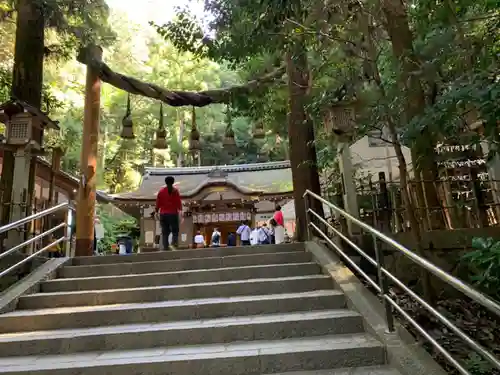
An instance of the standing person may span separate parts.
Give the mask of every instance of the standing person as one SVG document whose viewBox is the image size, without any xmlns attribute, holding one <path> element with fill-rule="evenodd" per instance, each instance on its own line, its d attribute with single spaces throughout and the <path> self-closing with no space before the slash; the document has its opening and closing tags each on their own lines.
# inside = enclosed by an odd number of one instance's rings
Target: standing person
<svg viewBox="0 0 500 375">
<path fill-rule="evenodd" d="M 250 237 L 250 244 L 253 246 L 258 244 L 259 243 L 258 236 L 259 231 L 260 227 L 258 226 L 256 226 L 255 229 L 252 230 Z"/>
<path fill-rule="evenodd" d="M 159 191 L 157 195 L 155 213 L 160 215 L 160 223 L 162 232 L 163 248 L 165 251 L 169 249 L 169 235 L 172 234 L 172 246 L 175 250 L 178 244 L 179 226 L 179 216 L 182 210 L 182 204 L 179 191 L 173 186 L 175 181 L 174 177 L 168 175 L 165 179 L 166 186 Z"/>
<path fill-rule="evenodd" d="M 228 236 L 227 242 L 227 246 L 230 247 L 235 247 L 237 243 L 236 238 L 237 240 L 236 234 L 232 232 L 230 232 Z"/>
<path fill-rule="evenodd" d="M 236 232 L 240 237 L 242 247 L 243 246 L 247 246 L 251 244 L 250 240 L 251 232 L 251 228 L 245 223 L 247 222 L 242 222 L 240 226 L 238 228 Z"/>
<path fill-rule="evenodd" d="M 270 244 L 271 242 L 271 235 L 266 223 L 263 223 L 261 227 L 258 232 L 258 236 L 259 244 L 263 245 L 266 244 Z"/>
<path fill-rule="evenodd" d="M 275 221 L 272 217 L 269 222 L 268 231 L 269 229 L 270 237 L 270 242 L 271 244 L 275 244 L 275 230 L 277 226 Z"/>
<path fill-rule="evenodd" d="M 220 247 L 221 234 L 218 229 L 219 228 L 215 227 L 211 237 L 211 246 L 214 247 Z"/>
<path fill-rule="evenodd" d="M 281 210 L 281 206 L 277 204 L 276 209 L 273 218 L 276 224 L 274 228 L 274 232 L 275 242 L 277 244 L 283 243 L 285 235 L 284 220 L 283 214 Z"/>
<path fill-rule="evenodd" d="M 202 235 L 200 230 L 198 230 L 197 233 L 194 238 L 195 247 L 198 248 L 204 248 L 205 246 L 205 240 L 203 235 Z"/>
</svg>

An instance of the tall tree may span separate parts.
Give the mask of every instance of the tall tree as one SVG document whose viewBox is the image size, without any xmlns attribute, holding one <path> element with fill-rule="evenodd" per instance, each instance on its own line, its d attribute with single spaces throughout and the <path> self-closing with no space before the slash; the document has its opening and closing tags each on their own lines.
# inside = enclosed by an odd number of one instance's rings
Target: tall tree
<svg viewBox="0 0 500 375">
<path fill-rule="evenodd" d="M 279 61 L 287 66 L 289 96 L 288 132 L 294 189 L 294 195 L 297 220 L 296 235 L 299 240 L 304 240 L 307 232 L 303 196 L 306 190 L 321 194 L 317 165 L 313 124 L 306 109 L 310 84 L 306 45 L 301 42 L 301 37 L 293 34 L 294 27 L 287 23 L 287 19 L 292 18 L 306 19 L 309 11 L 303 7 L 300 0 L 284 2 L 277 0 L 269 0 L 257 3 L 242 1 L 209 0 L 205 2 L 207 11 L 215 17 L 207 26 L 216 34 L 215 39 L 207 39 L 200 26 L 188 12 L 180 12 L 176 21 L 157 28 L 159 32 L 173 42 L 179 48 L 222 61 L 229 61 L 236 66 L 242 66 L 248 61 L 248 57 L 268 54 L 274 57 L 271 62 Z M 321 214 L 323 206 L 314 200 L 315 210 Z M 274 51 L 287 51 L 280 55 Z"/>
<path fill-rule="evenodd" d="M 72 46 L 76 46 L 80 41 L 88 42 L 100 34 L 110 38 L 109 30 L 106 26 L 108 10 L 104 0 L 94 0 L 83 3 L 67 0 L 63 1 L 49 0 L 19 0 L 6 2 L 5 6 L 11 7 L 3 12 L 9 11 L 16 16 L 16 37 L 14 59 L 12 87 L 12 95 L 40 109 L 43 83 L 43 68 L 44 56 L 48 53 L 53 53 L 56 48 L 45 44 L 45 31 L 47 27 L 53 28 L 61 34 L 61 40 L 67 41 L 59 51 L 65 51 Z M 6 203 L 11 201 L 14 169 L 14 154 L 10 151 L 4 151 L 1 181 L 3 206 L 1 222 L 5 224 L 10 220 L 10 205 Z M 36 158 L 32 157 L 28 185 L 28 202 L 31 203 L 34 192 Z M 41 143 L 43 134 L 41 131 L 34 134 L 35 140 Z"/>
</svg>

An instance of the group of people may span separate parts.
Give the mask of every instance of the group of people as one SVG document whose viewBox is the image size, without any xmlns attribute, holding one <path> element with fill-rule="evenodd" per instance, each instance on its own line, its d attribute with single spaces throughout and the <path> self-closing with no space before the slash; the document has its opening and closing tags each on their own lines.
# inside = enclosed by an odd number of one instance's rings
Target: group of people
<svg viewBox="0 0 500 375">
<path fill-rule="evenodd" d="M 229 232 L 226 245 L 230 247 L 233 246 L 237 246 L 237 238 L 240 238 L 240 244 L 244 246 L 270 244 L 277 244 L 285 242 L 285 238 L 284 219 L 281 211 L 281 207 L 277 205 L 273 218 L 269 222 L 269 227 L 266 222 L 252 229 L 249 225 L 247 221 L 243 221 L 238 228 L 236 232 Z M 218 227 L 215 227 L 210 238 L 210 247 L 221 247 L 221 233 Z M 194 243 L 196 248 L 202 248 L 208 246 L 202 233 L 198 230 L 194 238 Z"/>
<path fill-rule="evenodd" d="M 153 215 L 159 215 L 160 224 L 162 231 L 163 250 L 177 247 L 178 243 L 180 220 L 180 216 L 182 209 L 182 205 L 179 191 L 174 187 L 175 179 L 171 175 L 165 178 L 165 186 L 157 193 L 156 206 Z M 278 244 L 285 241 L 284 217 L 280 206 L 277 206 L 274 215 L 268 222 L 251 229 L 247 222 L 242 222 L 235 233 L 229 233 L 226 246 L 236 246 L 238 236 L 240 239 L 240 244 L 244 246 L 263 244 Z M 222 235 L 218 228 L 214 228 L 210 241 L 209 247 L 217 247 L 221 246 Z M 200 248 L 207 246 L 204 237 L 199 230 L 194 238 L 195 247 Z M 171 235 L 171 244 L 168 242 Z"/>
<path fill-rule="evenodd" d="M 247 222 L 243 222 L 235 233 L 240 237 L 241 244 L 244 246 L 248 245 L 269 244 L 277 244 L 285 242 L 285 234 L 283 213 L 281 211 L 281 206 L 278 205 L 273 216 L 269 221 L 269 225 L 265 223 L 252 229 L 249 227 Z"/>
</svg>

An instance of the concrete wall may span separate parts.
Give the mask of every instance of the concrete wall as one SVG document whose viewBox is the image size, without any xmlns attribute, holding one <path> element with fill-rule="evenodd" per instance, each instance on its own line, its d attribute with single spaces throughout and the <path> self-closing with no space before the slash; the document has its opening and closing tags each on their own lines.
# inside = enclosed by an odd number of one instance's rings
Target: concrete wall
<svg viewBox="0 0 500 375">
<path fill-rule="evenodd" d="M 398 164 L 393 146 L 376 138 L 365 136 L 350 146 L 353 165 L 361 176 L 372 175 L 372 181 L 378 180 L 378 172 L 385 172 L 387 181 L 392 173 L 392 180 L 399 180 L 399 175 Z M 403 147 L 403 153 L 408 164 L 408 168 L 411 175 L 411 152 L 409 148 Z"/>
</svg>

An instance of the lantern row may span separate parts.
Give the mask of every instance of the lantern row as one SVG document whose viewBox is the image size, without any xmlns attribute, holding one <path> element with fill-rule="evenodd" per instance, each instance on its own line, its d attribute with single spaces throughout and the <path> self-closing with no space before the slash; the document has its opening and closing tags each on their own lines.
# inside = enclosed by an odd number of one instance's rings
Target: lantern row
<svg viewBox="0 0 500 375">
<path fill-rule="evenodd" d="M 128 94 L 126 112 L 122 120 L 122 125 L 121 138 L 126 139 L 135 139 L 131 114 L 131 109 L 130 94 Z M 153 143 L 153 147 L 157 149 L 167 149 L 167 144 L 166 137 L 167 133 L 164 126 L 163 103 L 161 103 L 160 106 L 159 125 L 156 133 L 156 137 Z M 192 121 L 189 139 L 189 151 L 196 152 L 201 150 L 200 134 L 197 128 L 196 119 L 196 112 L 195 107 L 192 107 Z M 235 135 L 232 126 L 231 106 L 228 104 L 226 111 L 226 119 L 227 125 L 223 142 L 224 148 L 234 149 L 236 146 Z M 261 139 L 265 138 L 265 132 L 263 124 L 259 122 L 254 128 L 252 134 L 254 139 Z"/>
</svg>

